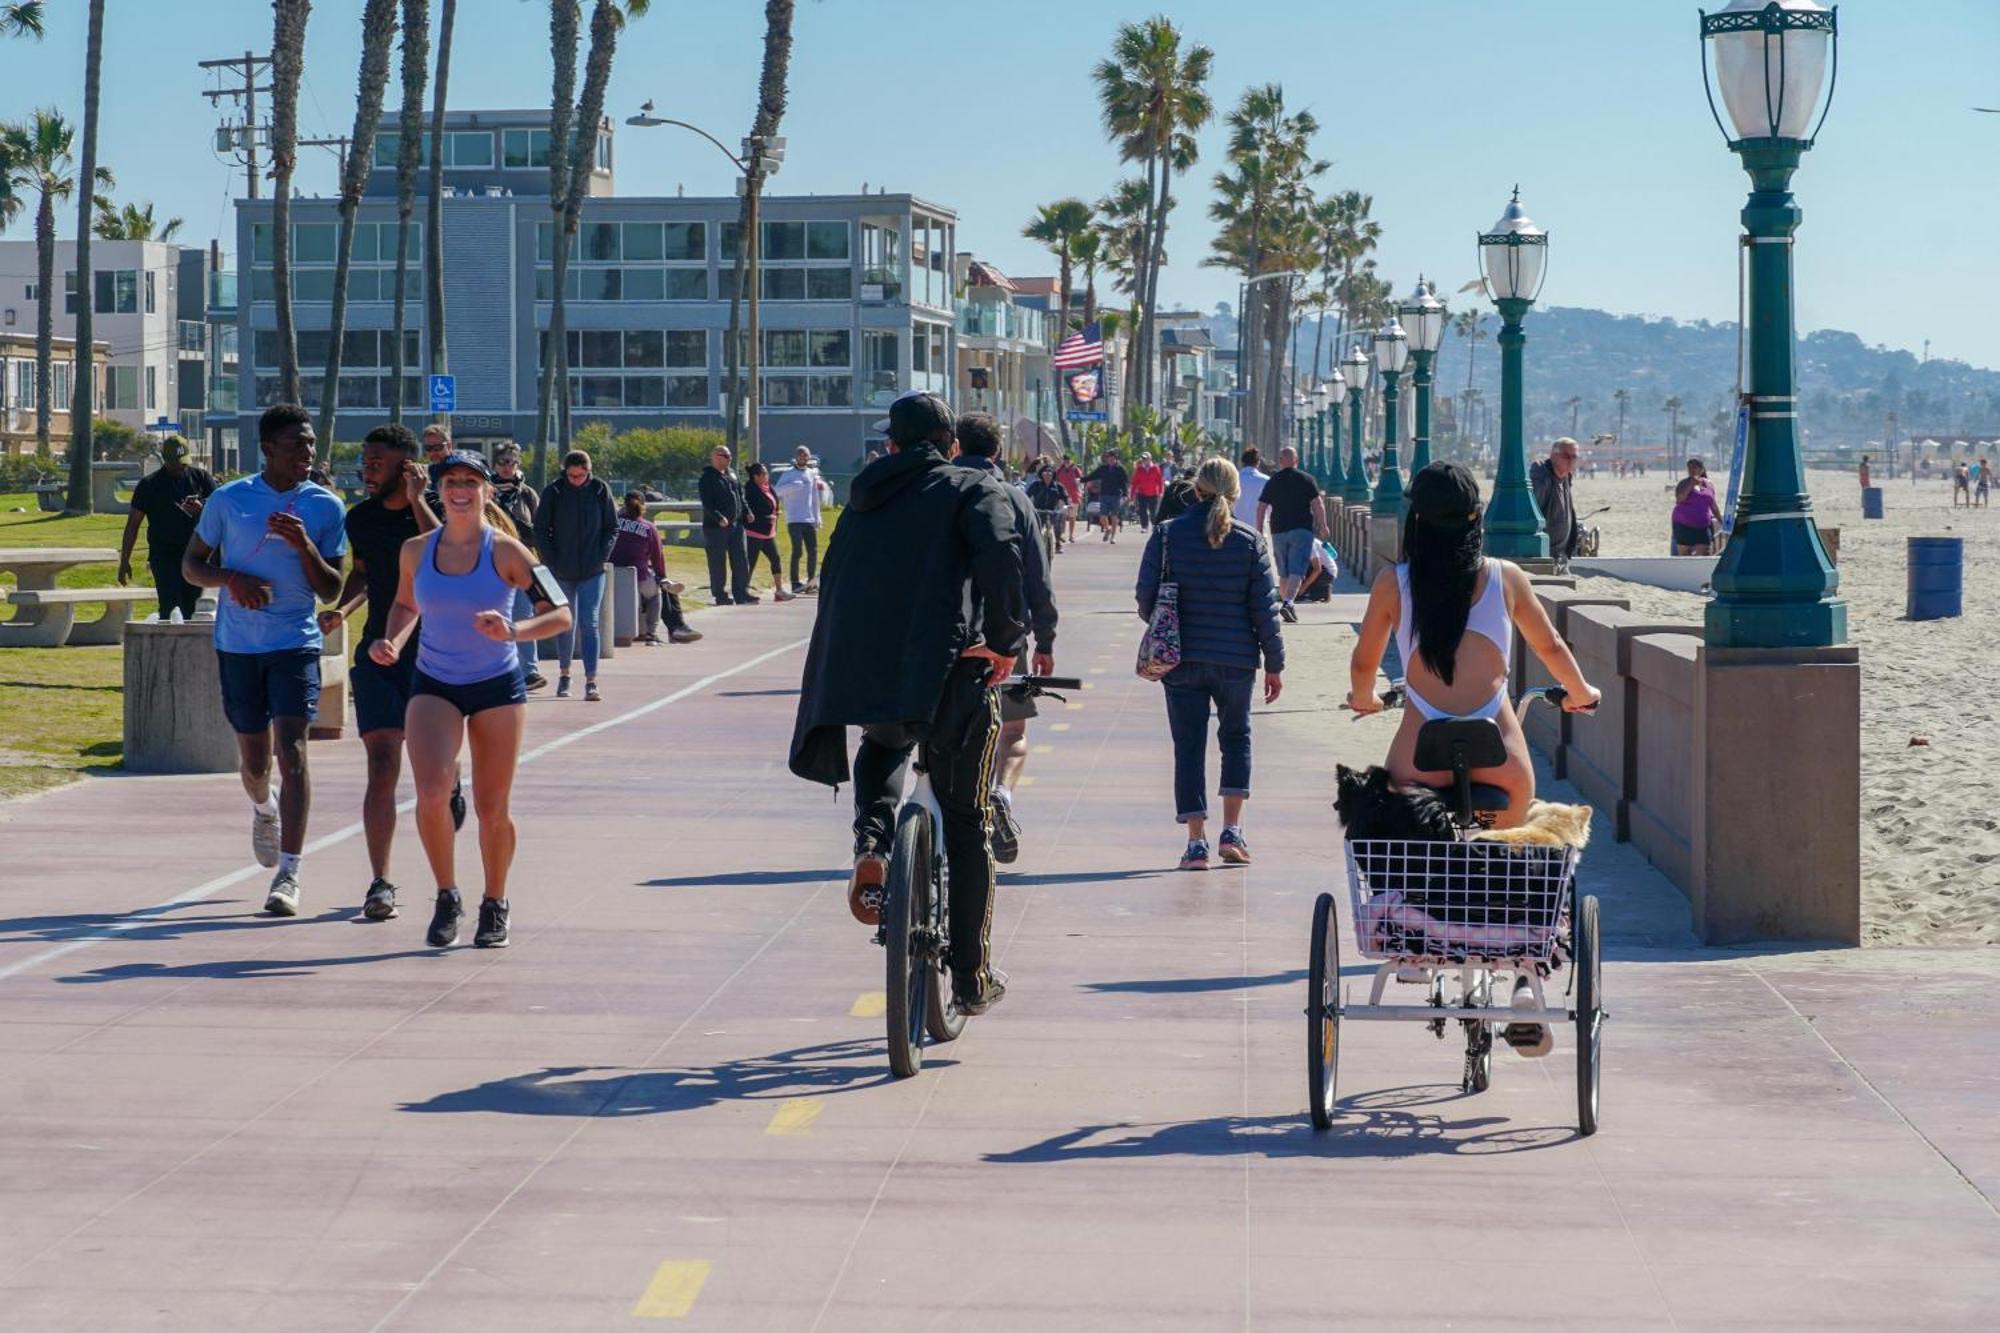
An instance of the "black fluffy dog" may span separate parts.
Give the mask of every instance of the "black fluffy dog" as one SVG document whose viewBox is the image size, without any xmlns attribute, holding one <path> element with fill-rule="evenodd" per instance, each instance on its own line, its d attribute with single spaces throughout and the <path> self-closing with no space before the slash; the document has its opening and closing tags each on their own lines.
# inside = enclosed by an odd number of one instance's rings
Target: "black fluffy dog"
<svg viewBox="0 0 2000 1333">
<path fill-rule="evenodd" d="M 1348 840 L 1453 841 L 1457 836 L 1451 809 L 1436 795 L 1426 790 L 1394 787 L 1387 769 L 1377 765 L 1359 771 L 1337 764 L 1337 790 L 1334 804 Z"/>
</svg>

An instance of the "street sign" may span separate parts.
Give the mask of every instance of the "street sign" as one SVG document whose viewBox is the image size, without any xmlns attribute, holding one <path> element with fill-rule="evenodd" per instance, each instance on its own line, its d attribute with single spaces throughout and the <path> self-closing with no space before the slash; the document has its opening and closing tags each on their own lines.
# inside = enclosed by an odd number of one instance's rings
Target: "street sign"
<svg viewBox="0 0 2000 1333">
<path fill-rule="evenodd" d="M 1108 413 L 1104 411 L 1071 410 L 1065 413 L 1066 420 L 1077 422 L 1090 422 L 1103 423 L 1108 421 Z"/>
<path fill-rule="evenodd" d="M 428 376 L 429 410 L 433 413 L 449 413 L 455 411 L 455 376 L 448 374 Z"/>
<path fill-rule="evenodd" d="M 1725 541 L 1733 534 L 1740 487 L 1745 466 L 1750 408 L 1747 399 L 1740 404 L 1737 416 L 1734 447 L 1721 532 Z"/>
<path fill-rule="evenodd" d="M 153 433 L 163 435 L 181 432 L 182 428 L 179 422 L 169 418 L 162 414 L 148 429 Z"/>
</svg>

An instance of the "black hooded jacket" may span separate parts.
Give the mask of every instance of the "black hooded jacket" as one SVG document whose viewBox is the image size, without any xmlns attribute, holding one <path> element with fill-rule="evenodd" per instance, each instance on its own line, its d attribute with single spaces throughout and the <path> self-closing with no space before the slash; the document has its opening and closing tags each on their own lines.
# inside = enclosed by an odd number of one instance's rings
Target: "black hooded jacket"
<svg viewBox="0 0 2000 1333">
<path fill-rule="evenodd" d="M 982 642 L 1000 655 L 1019 656 L 1028 631 L 1023 556 L 1015 509 L 1000 481 L 971 469 L 953 466 L 932 446 L 917 446 L 887 455 L 864 468 L 851 485 L 850 500 L 830 540 L 822 568 L 817 614 L 806 660 L 789 764 L 794 775 L 835 786 L 850 779 L 845 727 L 930 722 L 937 710 L 950 670 L 966 648 Z"/>
<path fill-rule="evenodd" d="M 1001 483 L 1016 514 L 1016 532 L 1023 554 L 1024 589 L 1031 624 L 1034 651 L 1052 655 L 1058 617 L 1050 584 L 1050 573 L 1039 536 L 1039 524 L 1033 503 L 1024 491 L 1005 482 L 998 468 L 991 460 L 976 455 L 960 455 L 959 465 L 972 468 Z"/>
</svg>

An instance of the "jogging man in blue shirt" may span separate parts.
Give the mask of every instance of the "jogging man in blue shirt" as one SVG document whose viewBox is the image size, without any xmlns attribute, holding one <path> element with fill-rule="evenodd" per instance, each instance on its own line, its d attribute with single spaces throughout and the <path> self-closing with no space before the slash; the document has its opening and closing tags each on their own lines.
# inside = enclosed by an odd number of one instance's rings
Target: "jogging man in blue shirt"
<svg viewBox="0 0 2000 1333">
<path fill-rule="evenodd" d="M 252 848 L 259 865 L 277 867 L 263 910 L 275 916 L 295 916 L 301 899 L 298 874 L 310 803 L 306 758 L 307 729 L 317 713 L 323 638 L 316 616 L 317 602 L 335 600 L 341 588 L 340 563 L 347 551 L 343 504 L 332 491 L 306 480 L 314 458 L 315 434 L 305 409 L 282 403 L 265 411 L 258 425 L 264 471 L 222 486 L 208 499 L 182 562 L 187 583 L 223 589 L 214 632 L 224 712 L 237 735 L 242 783 L 253 805 Z M 275 801 L 270 784 L 274 751 L 282 781 Z"/>
</svg>

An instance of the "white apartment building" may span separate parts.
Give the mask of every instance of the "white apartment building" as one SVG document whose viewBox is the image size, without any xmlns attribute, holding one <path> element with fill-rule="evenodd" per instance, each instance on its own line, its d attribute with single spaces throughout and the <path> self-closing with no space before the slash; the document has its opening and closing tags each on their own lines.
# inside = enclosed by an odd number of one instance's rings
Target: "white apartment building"
<svg viewBox="0 0 2000 1333">
<path fill-rule="evenodd" d="M 182 328 L 177 317 L 180 247 L 169 242 L 92 240 L 93 341 L 109 348 L 108 372 L 103 383 L 98 414 L 142 430 L 161 416 L 179 417 Z M 37 260 L 35 243 L 30 239 L 0 241 L 0 332 L 34 336 L 38 317 Z M 75 241 L 63 239 L 56 244 L 55 282 L 58 293 L 53 309 L 53 333 L 58 338 L 74 338 L 76 321 Z M 200 361 L 190 361 L 190 373 L 200 374 Z"/>
</svg>

